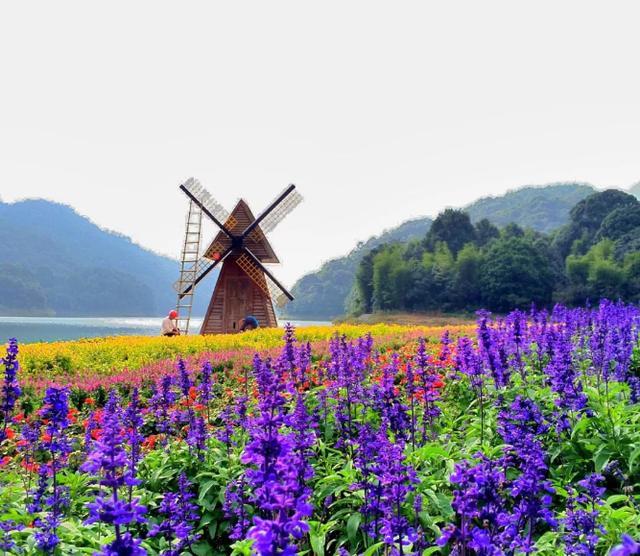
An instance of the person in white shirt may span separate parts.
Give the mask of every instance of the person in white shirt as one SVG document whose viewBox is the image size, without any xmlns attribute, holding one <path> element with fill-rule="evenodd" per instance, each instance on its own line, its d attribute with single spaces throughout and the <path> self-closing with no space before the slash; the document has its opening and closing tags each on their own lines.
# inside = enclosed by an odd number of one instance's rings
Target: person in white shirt
<svg viewBox="0 0 640 556">
<path fill-rule="evenodd" d="M 168 314 L 168 316 L 163 319 L 161 329 L 161 334 L 164 336 L 175 336 L 180 335 L 180 330 L 177 325 L 177 321 L 178 315 L 177 311 L 173 310 Z"/>
</svg>

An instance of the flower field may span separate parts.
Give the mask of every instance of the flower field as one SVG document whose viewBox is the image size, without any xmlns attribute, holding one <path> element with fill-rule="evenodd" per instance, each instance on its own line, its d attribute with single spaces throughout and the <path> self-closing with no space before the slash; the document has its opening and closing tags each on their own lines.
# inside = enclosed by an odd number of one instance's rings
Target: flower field
<svg viewBox="0 0 640 556">
<path fill-rule="evenodd" d="M 480 312 L 477 327 L 415 328 L 389 326 L 289 329 L 260 331 L 242 335 L 174 338 L 118 338 L 22 346 L 12 339 L 3 360 L 4 380 L 0 396 L 0 550 L 6 554 L 203 555 L 487 555 L 640 554 L 640 347 L 640 309 L 604 301 L 598 308 L 511 313 L 501 320 Z"/>
</svg>

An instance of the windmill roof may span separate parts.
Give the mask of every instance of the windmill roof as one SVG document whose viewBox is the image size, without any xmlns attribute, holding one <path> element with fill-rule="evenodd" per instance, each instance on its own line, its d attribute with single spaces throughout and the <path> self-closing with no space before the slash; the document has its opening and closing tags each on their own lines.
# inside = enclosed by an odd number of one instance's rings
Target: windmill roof
<svg viewBox="0 0 640 556">
<path fill-rule="evenodd" d="M 254 230 L 245 240 L 245 245 L 256 257 L 260 261 L 267 264 L 280 262 L 267 238 L 258 225 Z M 244 199 L 240 199 L 228 219 L 225 225 L 234 235 L 239 235 L 256 219 L 247 203 Z M 204 256 L 213 259 L 216 252 L 220 253 L 225 250 L 230 246 L 230 240 L 224 232 L 219 231 L 205 252 Z"/>
</svg>

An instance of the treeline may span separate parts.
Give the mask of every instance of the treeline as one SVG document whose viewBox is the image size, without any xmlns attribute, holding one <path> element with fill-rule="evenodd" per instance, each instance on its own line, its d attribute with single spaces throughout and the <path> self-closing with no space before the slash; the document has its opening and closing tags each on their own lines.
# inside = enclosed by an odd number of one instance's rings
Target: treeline
<svg viewBox="0 0 640 556">
<path fill-rule="evenodd" d="M 577 203 L 571 211 L 569 223 L 550 235 L 523 228 L 513 223 L 500 229 L 485 219 L 473 225 L 468 214 L 460 210 L 447 209 L 438 216 L 424 238 L 407 243 L 397 243 L 381 245 L 366 255 L 357 269 L 355 284 L 350 296 L 349 309 L 354 314 L 390 310 L 417 311 L 468 311 L 483 307 L 499 312 L 528 307 L 533 303 L 539 306 L 548 306 L 556 302 L 576 305 L 604 298 L 640 301 L 640 202 L 633 196 L 618 190 L 609 190 L 589 196 Z"/>
</svg>

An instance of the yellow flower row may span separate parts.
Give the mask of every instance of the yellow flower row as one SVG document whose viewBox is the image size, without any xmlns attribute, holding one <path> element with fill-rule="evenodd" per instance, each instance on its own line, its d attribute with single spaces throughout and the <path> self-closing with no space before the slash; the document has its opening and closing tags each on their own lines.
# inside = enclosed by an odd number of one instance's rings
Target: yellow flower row
<svg viewBox="0 0 640 556">
<path fill-rule="evenodd" d="M 260 329 L 248 333 L 229 335 L 198 335 L 168 338 L 164 337 L 126 336 L 84 339 L 75 341 L 27 344 L 20 346 L 20 361 L 23 373 L 45 379 L 49 376 L 72 375 L 83 373 L 106 375 L 122 369 L 136 369 L 160 360 L 207 352 L 262 351 L 282 345 L 283 329 Z M 413 337 L 439 338 L 446 329 L 453 334 L 472 333 L 472 326 L 423 327 L 380 324 L 372 325 L 346 325 L 305 327 L 295 330 L 298 341 L 311 342 L 327 341 L 336 333 L 352 339 L 370 333 L 375 338 L 403 338 L 409 335 Z"/>
</svg>

